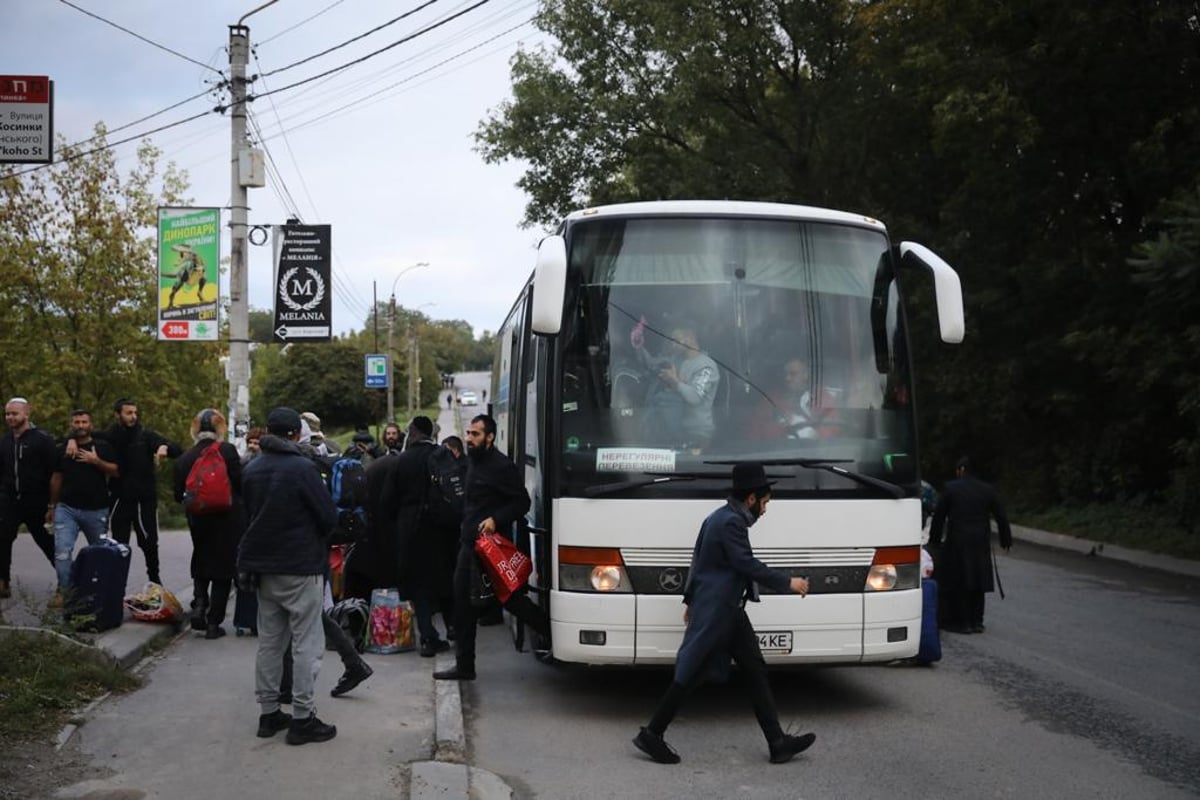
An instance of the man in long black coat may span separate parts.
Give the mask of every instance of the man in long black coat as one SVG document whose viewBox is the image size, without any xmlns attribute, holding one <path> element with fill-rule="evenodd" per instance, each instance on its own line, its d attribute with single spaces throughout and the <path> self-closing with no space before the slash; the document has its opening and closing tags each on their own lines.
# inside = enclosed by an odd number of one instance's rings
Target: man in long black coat
<svg viewBox="0 0 1200 800">
<path fill-rule="evenodd" d="M 413 603 L 420 639 L 420 651 L 423 656 L 432 656 L 449 648 L 449 643 L 442 639 L 432 621 L 432 615 L 437 602 L 438 543 L 441 532 L 434 529 L 423 512 L 430 489 L 428 461 L 438 446 L 432 437 L 434 423 L 426 416 L 415 416 L 409 424 L 404 452 L 394 458 L 394 462 L 383 489 L 384 507 L 394 509 L 399 561 L 399 586 L 402 595 Z"/>
<path fill-rule="evenodd" d="M 759 602 L 757 583 L 779 592 L 807 595 L 808 581 L 771 568 L 755 558 L 749 542 L 749 527 L 765 513 L 771 487 L 761 463 L 739 463 L 733 467 L 731 496 L 725 505 L 706 517 L 696 542 L 684 592 L 686 632 L 676 658 L 674 679 L 650 721 L 633 741 L 636 747 L 658 763 L 675 764 L 681 759 L 662 737 L 687 695 L 711 673 L 727 671 L 731 657 L 745 673 L 755 714 L 769 747 L 770 762 L 782 764 L 809 747 L 816 739 L 812 732 L 801 736 L 785 734 L 780 725 L 757 637 L 745 610 L 746 602 Z"/>
<path fill-rule="evenodd" d="M 1007 552 L 1012 546 L 1012 532 L 1004 509 L 995 488 L 971 475 L 969 460 L 964 456 L 957 464 L 956 479 L 948 482 L 936 505 L 930 529 L 929 544 L 935 563 L 935 576 L 938 582 L 941 627 L 956 633 L 982 633 L 984 629 L 985 593 L 994 591 L 990 518 L 995 517 L 1001 545 Z"/>
</svg>

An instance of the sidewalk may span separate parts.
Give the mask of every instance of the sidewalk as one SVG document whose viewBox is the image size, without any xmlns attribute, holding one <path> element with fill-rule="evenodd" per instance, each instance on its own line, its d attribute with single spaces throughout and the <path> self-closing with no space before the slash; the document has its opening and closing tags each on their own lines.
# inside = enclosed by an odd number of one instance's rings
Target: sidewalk
<svg viewBox="0 0 1200 800">
<path fill-rule="evenodd" d="M 1179 558 L 1137 550 L 1076 537 L 1037 530 L 1016 525 L 1011 526 L 1014 539 L 1053 548 L 1124 562 L 1137 566 L 1187 576 L 1200 578 L 1200 561 Z"/>
</svg>

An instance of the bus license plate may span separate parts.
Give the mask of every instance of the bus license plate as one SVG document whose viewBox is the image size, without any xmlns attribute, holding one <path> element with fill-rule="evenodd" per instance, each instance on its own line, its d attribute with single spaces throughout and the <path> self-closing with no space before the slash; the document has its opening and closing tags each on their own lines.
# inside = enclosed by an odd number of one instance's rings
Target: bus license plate
<svg viewBox="0 0 1200 800">
<path fill-rule="evenodd" d="M 792 631 L 784 632 L 756 632 L 760 648 L 763 654 L 791 654 L 793 646 Z"/>
</svg>

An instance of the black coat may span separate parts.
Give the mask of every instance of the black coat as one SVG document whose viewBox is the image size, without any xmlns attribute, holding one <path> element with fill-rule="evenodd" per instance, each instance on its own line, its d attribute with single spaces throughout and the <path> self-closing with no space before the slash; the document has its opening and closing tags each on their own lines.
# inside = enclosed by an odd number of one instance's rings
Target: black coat
<svg viewBox="0 0 1200 800">
<path fill-rule="evenodd" d="M 391 510 L 398 551 L 398 571 L 401 594 L 406 597 L 426 597 L 432 588 L 435 571 L 437 531 L 429 529 L 424 523 L 422 512 L 428 496 L 429 486 L 429 458 L 438 445 L 431 441 L 410 442 L 400 455 L 392 457 L 394 462 L 383 489 L 383 507 Z"/>
<path fill-rule="evenodd" d="M 6 499 L 13 501 L 19 500 L 38 505 L 47 504 L 50 493 L 50 478 L 57 464 L 57 449 L 53 437 L 43 430 L 31 425 L 18 440 L 10 430 L 0 438 L 0 491 Z"/>
<path fill-rule="evenodd" d="M 990 517 L 996 518 L 1001 546 L 1008 548 L 1012 545 L 1011 529 L 998 495 L 992 486 L 969 476 L 948 482 L 939 498 L 932 519 L 929 538 L 929 548 L 935 564 L 935 576 L 942 591 L 994 592 L 992 562 Z"/>
<path fill-rule="evenodd" d="M 758 602 L 757 583 L 784 594 L 790 590 L 790 578 L 786 573 L 770 568 L 754 556 L 749 540 L 749 527 L 753 519 L 743 504 L 732 499 L 707 517 L 698 534 L 684 591 L 684 602 L 688 605 L 689 622 L 676 658 L 675 682 L 686 685 L 701 674 L 723 677 L 728 670 L 730 658 L 727 647 L 736 617 L 743 612 L 743 601 Z"/>
<path fill-rule="evenodd" d="M 239 549 L 237 565 L 239 570 L 252 573 L 290 575 L 324 575 L 328 567 L 328 538 L 336 524 L 338 512 L 316 465 L 303 454 L 296 443 L 269 434 L 260 440 L 261 453 L 242 472 L 242 485 L 247 524 Z"/>
<path fill-rule="evenodd" d="M 115 423 L 104 431 L 94 433 L 94 438 L 103 439 L 112 445 L 116 451 L 119 474 L 109 480 L 110 495 L 115 499 L 138 501 L 157 501 L 156 467 L 154 456 L 159 447 L 166 445 L 168 458 L 178 458 L 183 452 L 181 447 L 155 431 L 145 428 L 139 423 L 131 428 Z"/>
<path fill-rule="evenodd" d="M 365 467 L 367 486 L 367 528 L 365 537 L 356 543 L 345 568 L 354 576 L 354 585 L 358 590 L 358 594 L 368 595 L 371 588 L 399 587 L 399 547 L 395 527 L 394 492 L 385 492 L 385 487 L 391 483 L 391 475 L 400 456 L 395 453 L 374 460 Z"/>
<path fill-rule="evenodd" d="M 227 442 L 222 442 L 220 448 L 233 492 L 233 508 L 227 512 L 201 515 L 187 514 L 188 525 L 193 543 L 193 552 L 190 566 L 192 580 L 232 580 L 236 575 L 236 562 L 238 545 L 245 529 L 245 520 L 242 499 L 242 465 L 236 448 Z M 200 454 L 210 446 L 213 440 L 202 439 L 175 461 L 173 475 L 174 496 L 177 502 L 183 501 L 187 477 Z"/>
<path fill-rule="evenodd" d="M 494 518 L 497 532 L 510 539 L 513 535 L 512 525 L 528 511 L 531 503 L 521 472 L 509 458 L 492 447 L 469 458 L 464 505 L 464 517 L 460 531 L 461 543 L 472 547 L 479 534 L 478 525 L 488 517 Z"/>
</svg>

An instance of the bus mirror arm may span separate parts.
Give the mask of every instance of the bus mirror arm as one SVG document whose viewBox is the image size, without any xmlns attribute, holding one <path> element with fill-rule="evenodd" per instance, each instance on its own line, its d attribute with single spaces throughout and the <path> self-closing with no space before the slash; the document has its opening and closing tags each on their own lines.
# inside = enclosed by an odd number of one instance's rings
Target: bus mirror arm
<svg viewBox="0 0 1200 800">
<path fill-rule="evenodd" d="M 952 344 L 962 343 L 965 333 L 965 322 L 962 297 L 961 282 L 958 275 L 953 268 L 938 255 L 924 246 L 914 242 L 905 241 L 900 243 L 899 250 L 903 262 L 923 267 L 933 275 L 940 334 L 943 341 Z"/>
</svg>

